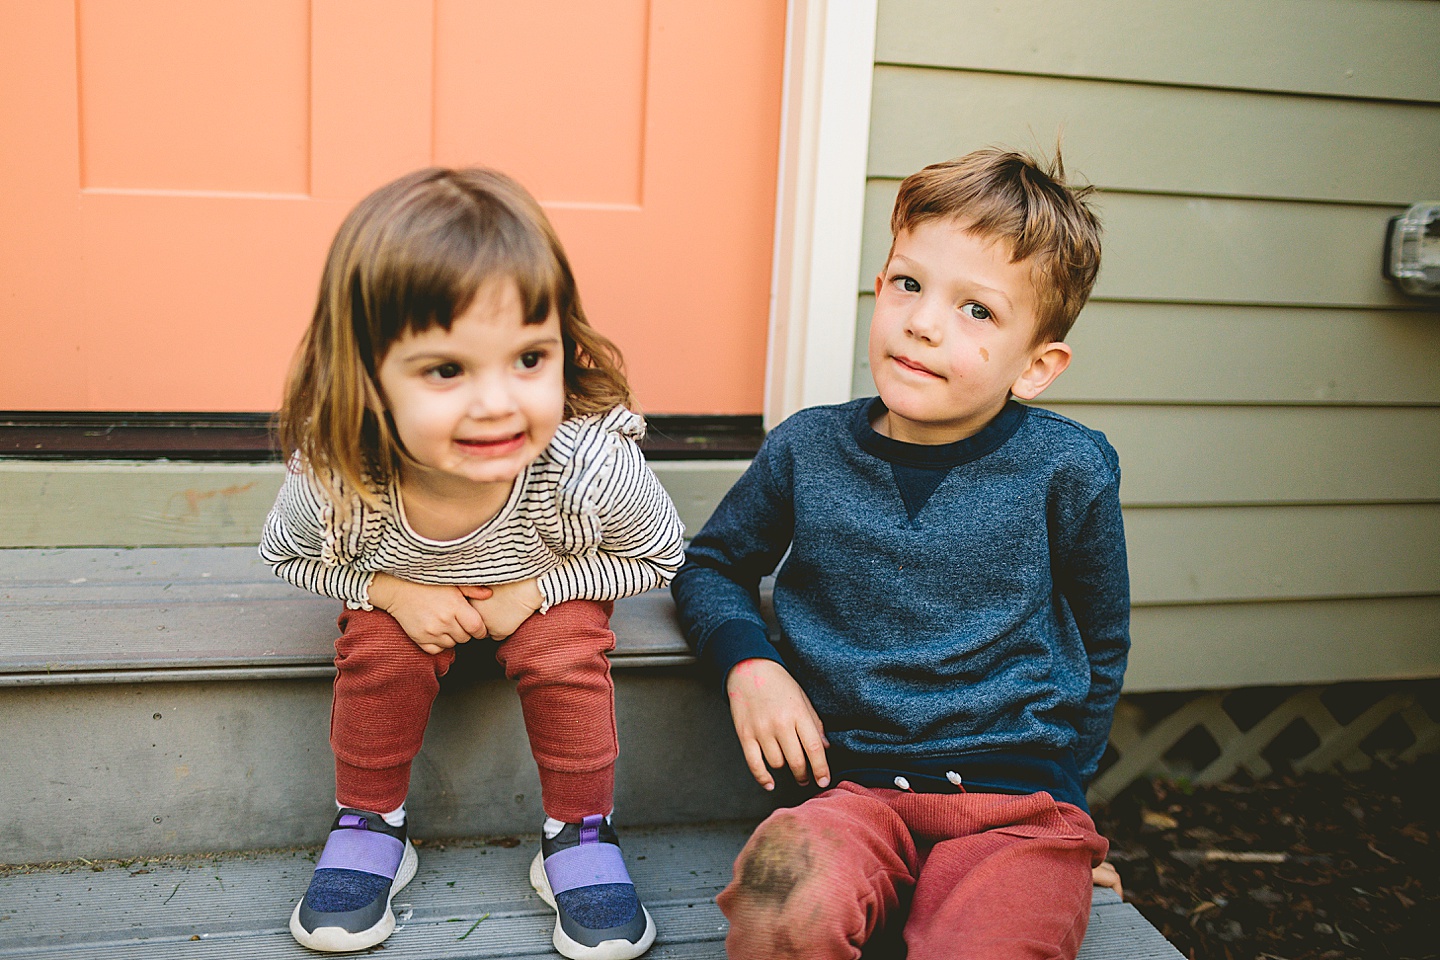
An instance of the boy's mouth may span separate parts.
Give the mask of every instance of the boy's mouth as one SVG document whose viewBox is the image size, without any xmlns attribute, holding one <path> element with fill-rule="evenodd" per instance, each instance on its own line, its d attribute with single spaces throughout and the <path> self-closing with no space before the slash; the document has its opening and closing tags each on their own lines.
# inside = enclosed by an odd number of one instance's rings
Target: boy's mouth
<svg viewBox="0 0 1440 960">
<path fill-rule="evenodd" d="M 892 359 L 902 368 L 920 375 L 940 379 L 944 379 L 941 375 L 925 366 L 904 356 L 896 355 L 892 355 Z"/>
</svg>

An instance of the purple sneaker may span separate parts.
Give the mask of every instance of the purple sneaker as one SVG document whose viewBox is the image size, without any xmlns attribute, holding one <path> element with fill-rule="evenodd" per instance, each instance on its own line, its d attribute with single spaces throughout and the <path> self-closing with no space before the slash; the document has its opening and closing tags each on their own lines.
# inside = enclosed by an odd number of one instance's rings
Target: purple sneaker
<svg viewBox="0 0 1440 960">
<path fill-rule="evenodd" d="M 293 912 L 289 925 L 293 936 L 302 945 L 316 951 L 339 952 L 362 950 L 384 941 L 395 930 L 396 922 L 391 906 L 392 897 L 414 877 L 418 864 L 417 854 L 407 838 L 406 826 L 390 827 L 379 814 L 345 807 L 338 813 L 306 894 Z"/>
<path fill-rule="evenodd" d="M 542 848 L 530 868 L 530 882 L 544 901 L 557 911 L 557 920 L 553 936 L 555 950 L 570 960 L 632 960 L 647 951 L 655 939 L 655 923 L 639 900 L 623 860 L 615 831 L 603 816 L 592 816 L 579 823 L 567 823 L 555 838 L 542 838 Z"/>
</svg>

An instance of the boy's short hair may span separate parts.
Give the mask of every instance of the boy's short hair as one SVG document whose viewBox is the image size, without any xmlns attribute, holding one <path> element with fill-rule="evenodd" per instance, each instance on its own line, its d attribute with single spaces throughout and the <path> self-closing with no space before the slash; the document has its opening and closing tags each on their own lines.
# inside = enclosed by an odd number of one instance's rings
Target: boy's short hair
<svg viewBox="0 0 1440 960">
<path fill-rule="evenodd" d="M 933 219 L 962 220 L 971 231 L 990 240 L 1004 240 L 1010 248 L 1012 262 L 1031 261 L 1038 304 L 1036 343 L 1063 341 L 1088 297 L 1098 273 L 1101 252 L 1099 219 L 1084 199 L 1093 192 L 1093 187 L 1072 188 L 1066 184 L 1063 163 L 1058 148 L 1053 162 L 1046 166 L 1029 154 L 989 146 L 958 158 L 926 167 L 903 180 L 891 216 L 892 237 Z"/>
</svg>

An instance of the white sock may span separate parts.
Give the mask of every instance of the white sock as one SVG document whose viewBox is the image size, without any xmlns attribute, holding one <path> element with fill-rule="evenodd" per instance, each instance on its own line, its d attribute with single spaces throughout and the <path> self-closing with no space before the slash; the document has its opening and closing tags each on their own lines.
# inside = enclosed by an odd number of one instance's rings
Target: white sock
<svg viewBox="0 0 1440 960">
<path fill-rule="evenodd" d="M 392 811 L 380 814 L 389 826 L 398 828 L 406 823 L 406 814 L 405 805 L 403 802 L 399 807 Z M 345 805 L 340 803 L 337 798 L 337 808 L 344 809 Z"/>
<path fill-rule="evenodd" d="M 565 827 L 566 823 L 547 816 L 544 823 L 543 828 L 544 836 L 548 839 L 553 839 Z M 605 818 L 607 825 L 610 821 L 611 814 L 607 814 Z"/>
</svg>

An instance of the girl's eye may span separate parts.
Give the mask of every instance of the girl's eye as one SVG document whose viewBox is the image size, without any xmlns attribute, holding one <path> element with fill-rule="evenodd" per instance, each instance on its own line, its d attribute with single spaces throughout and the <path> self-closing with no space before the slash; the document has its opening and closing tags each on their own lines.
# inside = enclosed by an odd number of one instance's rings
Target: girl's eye
<svg viewBox="0 0 1440 960">
<path fill-rule="evenodd" d="M 978 320 L 987 320 L 991 319 L 993 315 L 989 309 L 982 305 L 973 301 L 967 302 L 961 306 L 961 312 L 973 319 Z"/>
<path fill-rule="evenodd" d="M 451 379 L 460 376 L 463 371 L 459 363 L 449 362 L 435 366 L 428 371 L 430 376 L 437 379 Z"/>
<path fill-rule="evenodd" d="M 521 368 L 527 370 L 532 370 L 538 367 L 544 359 L 544 354 L 540 351 L 529 351 L 520 355 L 516 364 Z"/>
<path fill-rule="evenodd" d="M 902 290 L 908 293 L 918 293 L 921 289 L 919 282 L 912 278 L 907 276 L 899 276 L 894 279 L 898 282 Z"/>
</svg>

